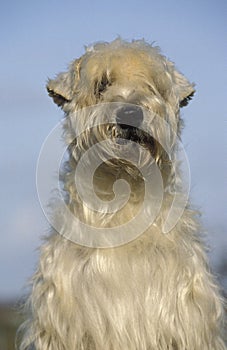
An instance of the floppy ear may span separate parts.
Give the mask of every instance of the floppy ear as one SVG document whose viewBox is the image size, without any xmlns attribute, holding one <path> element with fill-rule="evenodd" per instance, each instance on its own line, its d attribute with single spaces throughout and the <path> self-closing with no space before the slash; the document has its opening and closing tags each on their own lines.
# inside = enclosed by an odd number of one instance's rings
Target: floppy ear
<svg viewBox="0 0 227 350">
<path fill-rule="evenodd" d="M 179 106 L 182 107 L 186 106 L 192 98 L 195 92 L 194 85 L 195 84 L 192 84 L 179 72 L 175 70 L 174 71 L 174 75 L 176 86 L 176 92 L 179 98 Z"/>
<path fill-rule="evenodd" d="M 49 96 L 53 98 L 53 100 L 58 106 L 63 107 L 65 103 L 70 102 L 72 98 L 72 91 L 71 76 L 70 72 L 64 72 L 66 73 L 61 73 L 57 75 L 57 76 L 54 80 L 49 79 L 46 86 Z"/>
<path fill-rule="evenodd" d="M 62 73 L 58 74 L 56 78 L 52 80 L 50 78 L 48 81 L 46 86 L 49 96 L 53 98 L 54 102 L 59 106 L 63 108 L 65 104 L 71 101 L 73 97 L 76 87 L 77 83 L 80 78 L 80 74 L 82 57 L 73 61 L 69 68 L 69 71 Z"/>
</svg>

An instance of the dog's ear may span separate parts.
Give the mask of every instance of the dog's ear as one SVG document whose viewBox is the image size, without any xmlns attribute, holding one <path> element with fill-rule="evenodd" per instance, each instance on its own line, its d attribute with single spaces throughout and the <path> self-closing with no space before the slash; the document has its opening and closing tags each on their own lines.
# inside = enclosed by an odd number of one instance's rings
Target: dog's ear
<svg viewBox="0 0 227 350">
<path fill-rule="evenodd" d="M 65 104 L 71 102 L 72 99 L 75 92 L 76 86 L 78 82 L 80 79 L 80 72 L 81 68 L 82 56 L 81 58 L 74 60 L 70 66 L 68 71 L 63 73 L 58 74 L 56 78 L 52 80 L 50 78 L 48 81 L 46 86 L 49 96 L 53 98 L 54 102 L 59 106 L 63 108 Z"/>
<path fill-rule="evenodd" d="M 71 83 L 70 72 L 64 72 L 66 73 L 62 73 L 58 74 L 56 78 L 52 80 L 53 79 L 49 79 L 46 86 L 49 96 L 53 98 L 53 100 L 58 106 L 63 107 L 65 103 L 67 103 L 71 101 L 72 97 L 72 90 Z"/>
<path fill-rule="evenodd" d="M 190 83 L 181 73 L 176 70 L 174 70 L 174 77 L 176 85 L 176 91 L 179 98 L 179 106 L 182 107 L 186 106 L 192 98 L 195 92 L 194 86 L 196 85 Z"/>
<path fill-rule="evenodd" d="M 171 75 L 172 75 L 173 81 L 174 90 L 179 102 L 179 106 L 182 107 L 186 106 L 192 98 L 195 92 L 194 88 L 195 84 L 189 82 L 184 75 L 177 70 L 173 62 L 167 60 L 167 65 Z"/>
</svg>

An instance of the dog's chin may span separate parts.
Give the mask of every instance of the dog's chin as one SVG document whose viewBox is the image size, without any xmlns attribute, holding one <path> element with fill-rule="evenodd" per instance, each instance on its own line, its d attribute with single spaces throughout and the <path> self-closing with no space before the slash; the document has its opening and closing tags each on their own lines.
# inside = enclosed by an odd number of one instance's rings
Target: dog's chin
<svg viewBox="0 0 227 350">
<path fill-rule="evenodd" d="M 108 161 L 108 165 L 116 169 L 117 173 L 121 173 L 123 172 L 129 175 L 135 179 L 143 178 L 143 177 L 138 169 L 145 167 L 152 164 L 155 160 L 156 147 L 156 143 L 152 137 L 141 130 L 133 127 L 128 128 L 119 128 L 116 136 L 112 137 L 112 140 L 115 144 L 114 151 L 117 157 Z"/>
</svg>

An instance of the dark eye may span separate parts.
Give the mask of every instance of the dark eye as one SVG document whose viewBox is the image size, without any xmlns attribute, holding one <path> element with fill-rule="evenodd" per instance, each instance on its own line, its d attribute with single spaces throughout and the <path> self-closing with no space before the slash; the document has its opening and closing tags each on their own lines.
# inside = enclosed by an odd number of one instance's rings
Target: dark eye
<svg viewBox="0 0 227 350">
<path fill-rule="evenodd" d="M 109 80 L 108 79 L 106 75 L 103 75 L 103 76 L 100 82 L 97 82 L 95 88 L 95 94 L 99 96 L 106 90 L 109 85 L 111 85 Z"/>
</svg>

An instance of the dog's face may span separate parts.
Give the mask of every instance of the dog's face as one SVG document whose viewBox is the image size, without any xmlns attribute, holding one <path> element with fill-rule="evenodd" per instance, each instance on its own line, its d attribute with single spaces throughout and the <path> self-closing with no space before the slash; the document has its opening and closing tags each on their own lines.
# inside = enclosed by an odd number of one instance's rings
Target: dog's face
<svg viewBox="0 0 227 350">
<path fill-rule="evenodd" d="M 86 143 L 88 149 L 92 144 L 108 137 L 117 139 L 121 143 L 133 141 L 149 149 L 153 156 L 160 158 L 160 148 L 155 136 L 158 128 L 153 128 L 153 134 L 141 127 L 145 119 L 149 124 L 149 116 L 145 118 L 145 113 L 151 113 L 152 117 L 157 116 L 168 122 L 174 134 L 178 132 L 179 126 L 179 109 L 187 104 L 194 93 L 194 88 L 183 75 L 176 71 L 173 64 L 160 54 L 158 49 L 150 46 L 143 41 L 135 41 L 129 44 L 118 39 L 109 44 L 96 44 L 86 52 L 83 56 L 72 63 L 68 72 L 59 74 L 55 80 L 49 80 L 47 87 L 49 94 L 54 100 L 69 116 L 70 120 L 68 124 L 71 134 L 70 141 L 74 139 L 72 130 L 80 128 L 89 121 L 89 133 L 83 134 L 83 141 L 76 140 L 82 149 Z M 101 116 L 105 122 L 98 126 L 91 124 Z M 89 136 L 92 131 L 92 137 Z"/>
</svg>

